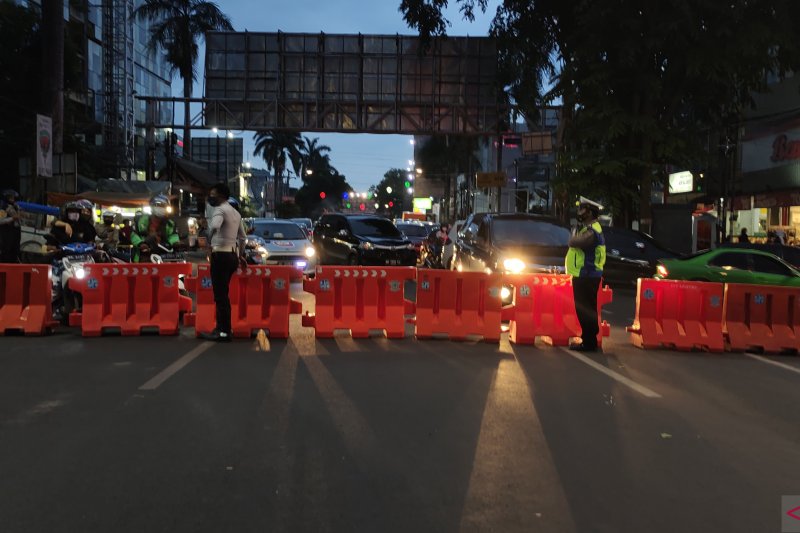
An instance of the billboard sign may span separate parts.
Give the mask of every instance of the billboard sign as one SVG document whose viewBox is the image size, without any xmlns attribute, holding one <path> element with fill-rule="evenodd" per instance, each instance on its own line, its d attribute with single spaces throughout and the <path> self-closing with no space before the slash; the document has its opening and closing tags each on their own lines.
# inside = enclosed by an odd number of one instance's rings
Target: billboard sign
<svg viewBox="0 0 800 533">
<path fill-rule="evenodd" d="M 673 194 L 680 193 L 693 192 L 693 174 L 689 171 L 683 171 L 681 172 L 669 174 L 669 193 Z"/>
</svg>

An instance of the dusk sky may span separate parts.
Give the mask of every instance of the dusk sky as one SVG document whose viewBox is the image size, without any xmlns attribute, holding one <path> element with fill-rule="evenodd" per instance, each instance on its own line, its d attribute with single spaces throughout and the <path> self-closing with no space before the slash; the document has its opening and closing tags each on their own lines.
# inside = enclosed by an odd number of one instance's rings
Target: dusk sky
<svg viewBox="0 0 800 533">
<path fill-rule="evenodd" d="M 413 31 L 406 26 L 398 9 L 401 0 L 339 0 L 324 2 L 317 0 L 304 0 L 282 1 L 225 0 L 217 3 L 231 19 L 235 30 L 239 31 L 307 33 L 393 34 L 414 35 Z M 357 191 L 366 191 L 368 187 L 379 182 L 389 168 L 406 168 L 414 155 L 409 136 L 393 135 L 333 134 L 308 133 L 307 137 L 320 139 L 320 143 L 330 146 L 332 164 L 346 177 L 349 184 Z M 474 24 L 464 21 L 457 9 L 459 5 L 453 0 L 447 13 L 451 23 L 448 34 L 454 36 L 466 35 L 485 36 L 500 0 L 492 0 L 486 13 L 478 12 Z M 256 168 L 267 168 L 263 160 L 256 160 L 252 154 L 254 145 L 251 132 L 235 132 L 237 136 L 242 135 L 245 140 L 245 160 L 250 160 Z M 200 64 L 198 68 L 198 82 L 195 87 L 195 96 L 202 96 L 203 64 L 204 49 L 200 53 Z M 173 84 L 173 94 L 180 95 L 183 85 L 177 77 Z M 206 136 L 197 131 L 194 136 Z"/>
</svg>

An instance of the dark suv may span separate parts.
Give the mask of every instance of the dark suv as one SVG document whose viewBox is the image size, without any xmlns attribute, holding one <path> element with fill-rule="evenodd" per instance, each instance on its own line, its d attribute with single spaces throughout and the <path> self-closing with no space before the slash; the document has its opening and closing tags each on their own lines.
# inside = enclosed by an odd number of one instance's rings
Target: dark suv
<svg viewBox="0 0 800 533">
<path fill-rule="evenodd" d="M 567 245 L 571 231 L 552 218 L 538 215 L 522 214 L 474 214 L 467 219 L 458 235 L 455 257 L 453 267 L 459 270 L 469 271 L 508 272 L 514 273 L 525 272 L 564 273 L 564 258 L 568 249 Z"/>
<path fill-rule="evenodd" d="M 327 214 L 322 216 L 314 230 L 314 244 L 319 255 L 319 261 L 324 264 L 374 265 L 395 266 L 415 266 L 417 257 L 414 245 L 389 220 L 376 216 L 356 215 Z"/>
</svg>

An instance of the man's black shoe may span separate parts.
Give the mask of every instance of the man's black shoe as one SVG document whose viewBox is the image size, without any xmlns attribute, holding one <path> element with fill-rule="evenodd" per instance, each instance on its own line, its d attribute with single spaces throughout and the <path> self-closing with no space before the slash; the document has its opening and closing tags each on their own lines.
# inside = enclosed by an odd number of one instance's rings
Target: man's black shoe
<svg viewBox="0 0 800 533">
<path fill-rule="evenodd" d="M 218 342 L 230 342 L 232 339 L 232 335 L 229 333 L 221 332 L 215 328 L 212 332 L 208 333 L 200 333 L 199 337 L 205 340 L 213 341 Z"/>
<path fill-rule="evenodd" d="M 582 352 L 598 352 L 598 346 L 594 346 L 583 344 L 574 344 L 570 345 L 569 349 L 573 351 Z"/>
</svg>

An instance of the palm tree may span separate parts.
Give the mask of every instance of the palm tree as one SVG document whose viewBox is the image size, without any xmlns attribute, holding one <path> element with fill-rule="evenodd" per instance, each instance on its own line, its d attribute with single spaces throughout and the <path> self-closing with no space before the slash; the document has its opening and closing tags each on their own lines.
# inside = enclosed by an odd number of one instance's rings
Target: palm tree
<svg viewBox="0 0 800 533">
<path fill-rule="evenodd" d="M 146 0 L 133 13 L 138 20 L 148 19 L 151 24 L 148 48 L 152 53 L 160 47 L 164 49 L 166 60 L 171 67 L 171 73 L 178 72 L 184 83 L 184 98 L 191 98 L 195 76 L 195 65 L 198 55 L 198 42 L 205 37 L 206 32 L 217 30 L 233 31 L 230 19 L 223 13 L 215 3 L 202 0 Z M 184 157 L 191 160 L 190 103 L 186 100 L 184 112 Z"/>
<path fill-rule="evenodd" d="M 255 146 L 254 155 L 263 157 L 269 169 L 274 171 L 274 208 L 277 209 L 279 203 L 281 178 L 286 167 L 287 159 L 291 162 L 295 174 L 299 174 L 302 166 L 302 154 L 303 142 L 299 133 L 269 130 L 257 132 L 254 136 Z M 264 205 L 266 206 L 266 197 Z"/>
<path fill-rule="evenodd" d="M 304 171 L 302 178 L 306 182 L 311 176 L 332 173 L 337 171 L 331 166 L 329 153 L 331 150 L 330 146 L 318 144 L 319 138 L 310 139 L 307 137 L 303 137 L 304 144 L 301 148 L 302 156 L 302 167 Z"/>
</svg>

